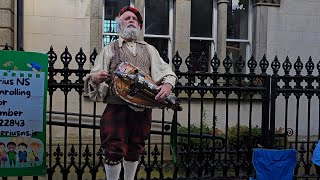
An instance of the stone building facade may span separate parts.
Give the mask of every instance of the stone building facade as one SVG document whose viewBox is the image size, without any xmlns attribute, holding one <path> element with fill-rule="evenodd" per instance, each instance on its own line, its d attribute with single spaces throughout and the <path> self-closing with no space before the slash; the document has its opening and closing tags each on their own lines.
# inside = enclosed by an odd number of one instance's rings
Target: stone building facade
<svg viewBox="0 0 320 180">
<path fill-rule="evenodd" d="M 24 3 L 23 7 L 17 8 L 18 1 L 8 0 L 0 0 L 0 16 L 1 20 L 0 25 L 0 46 L 3 47 L 7 43 L 11 49 L 18 49 L 17 37 L 18 31 L 22 31 L 23 35 L 23 47 L 25 50 L 47 52 L 51 45 L 58 51 L 63 51 L 66 45 L 71 52 L 77 52 L 81 46 L 86 52 L 91 52 L 95 46 L 99 51 L 103 45 L 101 38 L 104 32 L 104 26 L 105 8 L 108 4 L 101 0 L 84 0 L 80 1 L 72 0 L 58 0 L 54 2 L 47 0 L 32 0 Z M 249 17 L 245 17 L 248 22 L 246 30 L 249 34 L 244 42 L 249 45 L 246 50 L 241 54 L 246 54 L 247 58 L 252 54 L 257 58 L 261 58 L 261 55 L 268 52 L 267 47 L 268 43 L 267 38 L 267 31 L 268 27 L 272 26 L 272 20 L 278 20 L 277 15 L 283 19 L 282 15 L 290 14 L 295 12 L 286 12 L 291 5 L 288 0 L 256 0 L 252 1 L 242 0 L 200 0 L 198 4 L 203 6 L 207 4 L 212 7 L 210 12 L 212 17 L 205 17 L 205 22 L 211 21 L 212 25 L 212 31 L 211 35 L 200 38 L 197 35 L 193 37 L 193 31 L 191 27 L 194 22 L 191 18 L 199 18 L 192 15 L 203 13 L 196 8 L 196 2 L 191 0 L 165 0 L 157 3 L 165 3 L 168 7 L 168 25 L 170 29 L 167 35 L 170 43 L 167 48 L 169 57 L 173 56 L 177 50 L 184 59 L 189 55 L 191 40 L 210 41 L 208 58 L 212 57 L 213 52 L 217 52 L 219 58 L 224 59 L 227 53 L 228 39 L 227 35 L 228 31 L 228 8 L 234 5 L 244 6 L 246 10 L 251 10 Z M 127 0 L 127 4 L 137 7 L 144 14 L 149 9 L 144 6 L 154 3 L 152 0 Z M 17 14 L 22 11 L 23 13 L 23 27 L 18 30 Z M 152 5 L 154 9 L 163 7 L 164 6 Z M 109 0 L 105 1 L 115 4 L 114 3 L 118 1 Z M 295 4 L 302 3 L 296 0 Z"/>
<path fill-rule="evenodd" d="M 95 47 L 99 51 L 110 38 L 117 36 L 116 32 L 105 30 L 114 26 L 106 26 L 106 19 L 112 24 L 114 17 L 106 18 L 110 9 L 108 3 L 117 8 L 113 8 L 110 14 L 114 16 L 123 4 L 134 6 L 141 11 L 145 19 L 145 24 L 142 37 L 147 41 L 159 46 L 160 50 L 165 50 L 171 60 L 177 50 L 182 58 L 186 59 L 190 52 L 205 49 L 209 62 L 215 51 L 221 60 L 225 58 L 227 54 L 235 58 L 241 53 L 247 61 L 252 55 L 259 61 L 265 53 L 270 63 L 276 55 L 281 63 L 288 57 L 293 62 L 300 56 L 302 63 L 307 62 L 310 55 L 316 62 L 320 57 L 320 21 L 319 0 L 183 0 L 104 0 L 27 0 L 23 6 L 23 27 L 18 29 L 17 15 L 20 11 L 15 0 L 0 0 L 0 49 L 7 43 L 10 49 L 20 49 L 17 36 L 19 30 L 23 35 L 23 49 L 27 51 L 48 52 L 51 44 L 57 54 L 61 54 L 67 46 L 70 53 L 74 56 L 82 46 L 84 53 L 89 54 Z M 156 16 L 152 19 L 153 12 L 167 18 L 165 22 L 169 28 L 163 31 L 159 30 L 161 25 L 153 26 L 152 21 L 158 21 L 161 16 Z M 61 96 L 57 95 L 54 99 L 55 106 L 57 111 L 63 109 L 64 101 L 63 92 Z M 261 117 L 261 111 L 256 109 L 253 119 Z M 78 98 L 75 93 L 68 103 L 77 102 Z M 77 107 L 70 106 L 70 112 L 77 111 Z M 244 10 L 248 14 L 235 14 Z M 84 105 L 83 110 L 93 109 Z M 158 11 L 164 7 L 167 7 L 167 11 Z M 72 61 L 70 65 L 76 67 L 76 62 Z M 56 69 L 63 66 L 57 62 Z M 90 68 L 90 64 L 86 63 L 85 68 Z M 238 29 L 245 29 L 244 34 Z M 104 106 L 99 106 L 101 112 Z M 201 5 L 208 3 L 208 7 Z M 221 112 L 225 111 L 221 105 Z M 230 115 L 230 119 L 237 118 Z M 209 35 L 202 35 L 209 32 Z"/>
</svg>

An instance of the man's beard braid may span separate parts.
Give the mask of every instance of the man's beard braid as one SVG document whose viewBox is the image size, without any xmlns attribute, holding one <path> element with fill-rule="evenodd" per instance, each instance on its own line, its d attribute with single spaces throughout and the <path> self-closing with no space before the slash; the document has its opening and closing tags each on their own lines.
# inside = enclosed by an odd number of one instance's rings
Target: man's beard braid
<svg viewBox="0 0 320 180">
<path fill-rule="evenodd" d="M 136 28 L 132 28 L 132 27 L 130 28 L 126 27 L 121 34 L 122 34 L 122 38 L 130 40 L 137 40 L 139 32 L 140 31 Z"/>
</svg>

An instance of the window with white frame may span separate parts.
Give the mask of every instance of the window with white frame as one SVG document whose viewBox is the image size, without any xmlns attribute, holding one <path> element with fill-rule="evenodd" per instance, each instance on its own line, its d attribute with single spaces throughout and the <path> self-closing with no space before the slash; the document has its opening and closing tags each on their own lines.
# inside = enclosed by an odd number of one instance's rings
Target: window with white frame
<svg viewBox="0 0 320 180">
<path fill-rule="evenodd" d="M 229 0 L 228 8 L 227 31 L 227 53 L 234 62 L 241 56 L 247 63 L 252 53 L 251 45 L 252 43 L 252 4 L 251 0 Z M 242 72 L 248 72 L 247 64 Z"/>
<path fill-rule="evenodd" d="M 143 26 L 145 34 L 144 35 L 144 40 L 155 47 L 159 52 L 161 56 L 164 52 L 170 60 L 172 57 L 172 41 L 173 13 L 173 0 L 145 0 L 145 11 L 144 22 Z M 134 4 L 134 0 L 105 0 L 105 8 L 103 28 L 103 44 L 104 46 L 111 42 L 116 41 L 119 37 L 117 26 L 115 19 L 122 7 L 131 5 L 132 7 Z"/>
<path fill-rule="evenodd" d="M 215 0 L 191 0 L 191 16 L 190 39 L 190 52 L 192 52 L 193 58 L 195 61 L 193 64 L 193 70 L 198 71 L 199 69 L 197 61 L 200 57 L 202 53 L 204 53 L 208 62 L 208 69 L 209 67 L 209 63 L 213 55 L 215 50 L 214 43 L 216 40 L 216 35 L 217 29 L 216 31 L 217 13 L 216 4 L 217 4 Z"/>
<path fill-rule="evenodd" d="M 145 29 L 144 40 L 155 47 L 159 52 L 162 56 L 165 52 L 167 56 L 170 60 L 172 57 L 172 44 L 171 40 L 172 38 L 173 16 L 173 0 L 145 0 L 145 14 L 144 27 Z"/>
<path fill-rule="evenodd" d="M 105 0 L 104 9 L 104 13 L 103 32 L 103 44 L 104 46 L 112 42 L 117 40 L 119 35 L 118 32 L 118 28 L 117 23 L 115 20 L 122 7 L 127 6 L 128 6 L 133 3 L 129 1 L 131 0 L 120 0 L 122 1 L 116 0 Z"/>
</svg>

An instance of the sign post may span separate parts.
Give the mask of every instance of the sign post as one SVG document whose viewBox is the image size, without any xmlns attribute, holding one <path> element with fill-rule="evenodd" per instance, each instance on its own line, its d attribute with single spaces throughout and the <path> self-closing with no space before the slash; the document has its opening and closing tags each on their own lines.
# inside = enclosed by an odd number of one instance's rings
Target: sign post
<svg viewBox="0 0 320 180">
<path fill-rule="evenodd" d="M 32 52 L 12 51 L 8 51 L 0 50 L 0 177 L 13 176 L 37 176 L 46 175 L 46 99 L 47 87 L 48 65 L 48 58 L 47 54 L 36 53 Z"/>
</svg>

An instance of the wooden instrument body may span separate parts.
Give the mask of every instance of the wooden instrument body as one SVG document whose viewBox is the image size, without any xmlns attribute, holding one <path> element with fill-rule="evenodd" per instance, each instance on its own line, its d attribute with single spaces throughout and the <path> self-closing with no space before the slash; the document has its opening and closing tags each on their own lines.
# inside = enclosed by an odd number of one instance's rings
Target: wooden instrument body
<svg viewBox="0 0 320 180">
<path fill-rule="evenodd" d="M 156 108 L 154 107 L 163 108 L 171 108 L 171 109 L 180 111 L 183 109 L 179 106 L 180 102 L 176 97 L 172 95 L 165 100 L 161 102 L 155 100 L 155 97 L 158 92 L 157 88 L 158 86 L 152 79 L 149 75 L 130 63 L 122 62 L 117 68 L 114 73 L 113 81 L 114 81 L 113 85 L 116 93 L 119 97 L 128 103 L 138 107 L 151 108 Z"/>
</svg>

